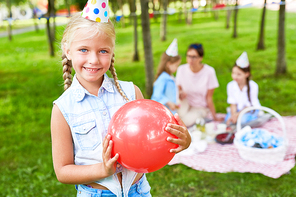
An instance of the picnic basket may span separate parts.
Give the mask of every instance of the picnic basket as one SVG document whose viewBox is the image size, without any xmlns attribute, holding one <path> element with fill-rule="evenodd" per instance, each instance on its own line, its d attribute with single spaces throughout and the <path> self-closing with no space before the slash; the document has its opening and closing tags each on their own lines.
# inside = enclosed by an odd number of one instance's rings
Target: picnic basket
<svg viewBox="0 0 296 197">
<path fill-rule="evenodd" d="M 287 147 L 286 130 L 285 124 L 282 118 L 278 113 L 271 109 L 266 107 L 260 106 L 262 107 L 249 107 L 241 111 L 238 118 L 237 123 L 237 132 L 235 133 L 234 144 L 238 150 L 239 155 L 242 159 L 259 163 L 268 164 L 275 164 L 280 162 L 283 161 L 285 156 Z M 250 130 L 245 129 L 241 129 L 241 120 L 243 115 L 247 112 L 251 111 L 254 110 L 260 110 L 265 111 L 277 118 L 281 125 L 282 131 L 281 131 L 283 139 L 283 145 L 279 146 L 275 148 L 267 149 L 251 147 L 246 146 L 240 141 L 243 136 L 248 132 L 250 132 Z M 272 134 L 272 135 L 277 136 L 279 136 L 273 133 Z"/>
</svg>

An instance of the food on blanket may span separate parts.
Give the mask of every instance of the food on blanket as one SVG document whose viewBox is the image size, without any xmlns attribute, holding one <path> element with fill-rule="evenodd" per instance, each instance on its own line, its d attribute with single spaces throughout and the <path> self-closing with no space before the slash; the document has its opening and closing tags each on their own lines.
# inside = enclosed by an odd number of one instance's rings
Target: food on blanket
<svg viewBox="0 0 296 197">
<path fill-rule="evenodd" d="M 196 129 L 202 132 L 205 132 L 205 123 L 206 123 L 205 119 L 201 118 L 197 118 L 199 119 L 196 119 Z"/>
<path fill-rule="evenodd" d="M 144 173 L 156 171 L 166 165 L 173 157 L 176 153 L 170 153 L 170 149 L 174 149 L 178 147 L 178 145 L 168 142 L 166 138 L 171 137 L 175 138 L 177 137 L 167 132 L 165 129 L 168 123 L 178 124 L 172 113 L 163 105 L 155 101 L 146 99 L 141 99 L 139 100 L 135 100 L 127 103 L 118 110 L 113 116 L 109 125 L 108 131 L 114 143 L 112 151 L 112 157 L 118 152 L 119 156 L 118 162 L 122 164 L 125 167 L 139 173 Z"/>
<path fill-rule="evenodd" d="M 222 144 L 229 144 L 233 143 L 234 137 L 235 137 L 233 133 L 225 132 L 227 133 L 222 133 L 217 135 L 215 138 L 216 142 Z"/>
</svg>

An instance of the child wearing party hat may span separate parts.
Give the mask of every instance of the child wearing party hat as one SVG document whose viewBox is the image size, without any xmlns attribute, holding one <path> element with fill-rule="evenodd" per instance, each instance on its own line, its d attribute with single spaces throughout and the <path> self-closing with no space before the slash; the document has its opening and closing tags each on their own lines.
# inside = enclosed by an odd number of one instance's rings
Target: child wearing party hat
<svg viewBox="0 0 296 197">
<path fill-rule="evenodd" d="M 62 58 L 64 85 L 65 92 L 54 102 L 51 121 L 52 151 L 54 170 L 59 181 L 66 184 L 76 184 L 77 196 L 103 196 L 114 197 L 151 196 L 149 183 L 147 182 L 145 174 L 134 172 L 120 165 L 116 160 L 120 157 L 119 153 L 111 156 L 113 142 L 110 135 L 107 134 L 109 123 L 114 113 L 127 102 L 137 99 L 143 99 L 143 95 L 137 86 L 130 82 L 119 81 L 115 72 L 114 59 L 115 35 L 114 26 L 108 18 L 108 1 L 104 0 L 92 0 L 87 3 L 82 13 L 75 14 L 71 19 L 64 32 L 61 44 L 63 52 Z M 179 124 L 173 124 L 167 125 L 166 130 L 179 138 L 177 139 L 165 139 L 179 146 L 175 149 L 169 150 L 174 153 L 180 152 L 188 147 L 191 141 L 188 131 L 183 123 L 178 116 L 174 116 Z M 109 78 L 106 73 L 109 69 L 113 78 Z M 72 81 L 72 67 L 75 69 L 75 74 Z"/>
<path fill-rule="evenodd" d="M 181 58 L 179 54 L 178 55 L 178 50 L 177 39 L 174 39 L 170 45 L 164 53 L 162 54 L 160 62 L 158 68 L 157 72 L 156 79 L 153 85 L 153 93 L 151 99 L 161 103 L 170 109 L 173 114 L 175 114 L 178 107 L 177 102 L 178 93 L 178 89 L 175 82 L 175 78 L 173 75 L 177 70 L 177 69 L 181 62 Z"/>
<path fill-rule="evenodd" d="M 227 84 L 227 103 L 230 104 L 230 108 L 228 108 L 228 112 L 225 118 L 226 124 L 235 124 L 239 115 L 240 111 L 247 107 L 254 106 L 261 106 L 258 97 L 258 93 L 259 89 L 257 83 L 250 79 L 251 75 L 251 70 L 248 58 L 247 52 L 243 52 L 237 60 L 235 64 L 232 69 L 232 73 L 231 75 L 233 80 Z M 245 124 L 249 122 L 258 118 L 259 111 L 246 113 L 242 118 L 242 124 Z"/>
</svg>

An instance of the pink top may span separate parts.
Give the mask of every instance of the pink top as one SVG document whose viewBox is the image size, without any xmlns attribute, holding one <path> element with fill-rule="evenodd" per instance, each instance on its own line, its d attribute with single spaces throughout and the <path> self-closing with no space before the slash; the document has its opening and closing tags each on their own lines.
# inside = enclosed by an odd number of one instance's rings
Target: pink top
<svg viewBox="0 0 296 197">
<path fill-rule="evenodd" d="M 207 93 L 207 91 L 219 87 L 219 85 L 214 68 L 208 65 L 204 64 L 203 68 L 198 72 L 196 73 L 192 72 L 188 63 L 183 65 L 179 66 L 177 71 L 176 78 L 176 82 L 177 86 L 181 86 L 183 91 L 187 94 L 187 99 L 189 103 L 190 106 L 197 107 L 207 107 L 206 97 Z"/>
</svg>

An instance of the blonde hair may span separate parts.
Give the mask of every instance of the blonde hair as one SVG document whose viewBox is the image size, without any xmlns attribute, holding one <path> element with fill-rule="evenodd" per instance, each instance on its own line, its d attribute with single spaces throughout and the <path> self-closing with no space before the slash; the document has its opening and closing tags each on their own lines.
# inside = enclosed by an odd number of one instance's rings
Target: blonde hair
<svg viewBox="0 0 296 197">
<path fill-rule="evenodd" d="M 168 61 L 170 63 L 174 63 L 181 60 L 181 56 L 179 55 L 173 57 L 166 54 L 166 52 L 164 52 L 161 57 L 160 64 L 159 62 L 157 73 L 155 79 L 155 80 L 159 77 L 162 72 L 166 72 L 171 75 L 172 73 L 171 74 L 169 70 L 167 66 Z"/>
<path fill-rule="evenodd" d="M 61 42 L 62 54 L 63 75 L 64 83 L 64 90 L 68 89 L 71 85 L 72 81 L 72 61 L 68 59 L 64 50 L 70 49 L 71 44 L 76 35 L 77 30 L 81 29 L 85 29 L 89 32 L 89 36 L 84 39 L 89 39 L 104 33 L 111 38 L 113 47 L 114 50 L 115 44 L 115 32 L 113 24 L 110 20 L 106 23 L 100 23 L 86 19 L 80 15 L 82 13 L 76 13 L 71 19 L 67 25 L 63 34 L 63 37 Z M 114 60 L 114 53 L 111 60 L 109 69 L 114 79 L 115 85 L 119 92 L 124 98 L 125 100 L 129 101 L 129 100 L 124 93 L 119 84 L 114 64 L 115 58 Z"/>
</svg>

